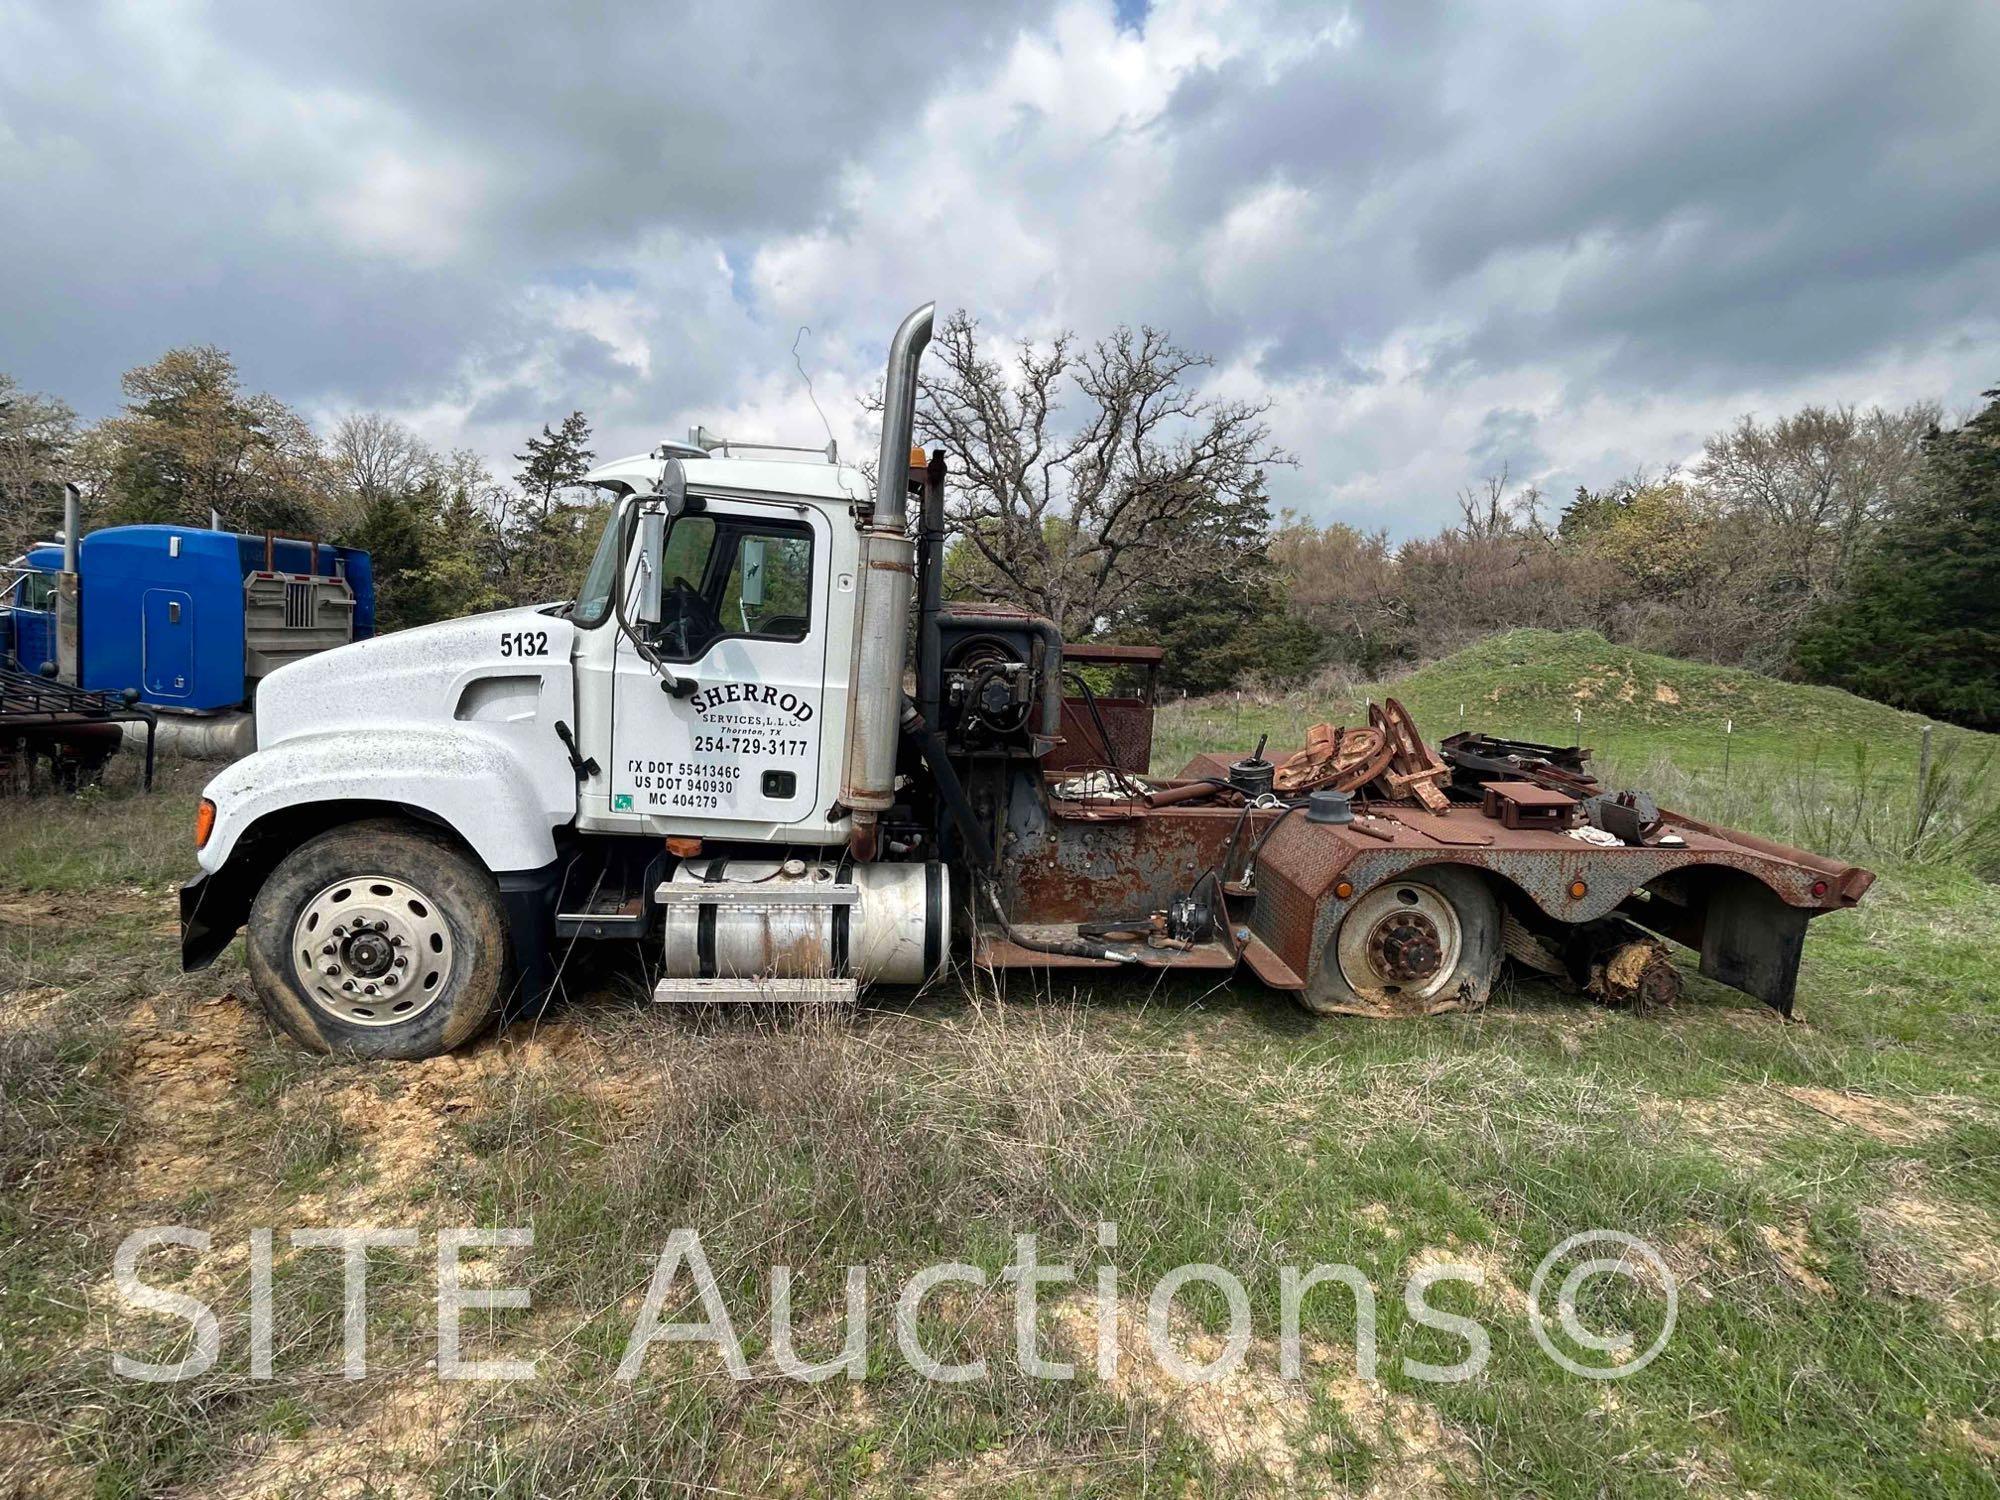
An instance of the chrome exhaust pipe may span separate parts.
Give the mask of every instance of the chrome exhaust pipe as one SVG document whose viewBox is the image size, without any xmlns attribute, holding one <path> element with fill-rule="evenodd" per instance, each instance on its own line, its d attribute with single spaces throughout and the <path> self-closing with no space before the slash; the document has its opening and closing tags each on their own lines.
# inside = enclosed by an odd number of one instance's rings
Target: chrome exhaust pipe
<svg viewBox="0 0 2000 1500">
<path fill-rule="evenodd" d="M 935 303 L 925 303 L 904 318 L 892 341 L 886 376 L 875 504 L 861 532 L 861 554 L 847 702 L 848 718 L 840 800 L 854 819 L 849 846 L 858 859 L 875 858 L 878 816 L 893 804 L 897 744 L 903 704 L 906 643 L 915 565 L 915 543 L 906 533 L 908 478 L 919 360 L 933 333 Z"/>
<path fill-rule="evenodd" d="M 81 493 L 79 484 L 72 481 L 64 484 L 64 531 L 62 572 L 73 575 L 78 572 L 78 549 L 80 540 L 81 522 L 80 507 Z"/>
</svg>

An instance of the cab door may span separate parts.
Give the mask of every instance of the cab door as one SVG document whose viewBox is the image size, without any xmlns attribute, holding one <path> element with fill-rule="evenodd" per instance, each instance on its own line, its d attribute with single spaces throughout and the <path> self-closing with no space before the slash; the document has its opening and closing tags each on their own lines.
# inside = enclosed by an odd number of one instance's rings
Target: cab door
<svg viewBox="0 0 2000 1500">
<path fill-rule="evenodd" d="M 192 595 L 178 589 L 147 589 L 142 596 L 142 682 L 148 700 L 168 700 L 192 695 L 195 657 Z"/>
<path fill-rule="evenodd" d="M 611 729 L 610 812 L 647 815 L 671 829 L 756 836 L 746 825 L 788 825 L 808 818 L 818 805 L 828 632 L 825 605 L 831 548 L 826 520 L 816 509 L 788 504 L 711 498 L 670 521 L 659 552 L 657 620 L 642 627 L 654 651 L 693 691 L 677 697 L 662 690 L 662 679 L 626 638 L 617 640 Z"/>
</svg>

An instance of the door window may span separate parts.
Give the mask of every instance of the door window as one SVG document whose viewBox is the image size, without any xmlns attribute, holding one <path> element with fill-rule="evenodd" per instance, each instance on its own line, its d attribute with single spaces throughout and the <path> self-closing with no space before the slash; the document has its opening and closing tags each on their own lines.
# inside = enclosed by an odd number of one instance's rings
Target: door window
<svg viewBox="0 0 2000 1500">
<path fill-rule="evenodd" d="M 701 514 L 679 516 L 669 529 L 662 550 L 660 619 L 655 646 L 666 660 L 692 662 L 723 638 L 802 641 L 809 632 L 811 611 L 812 535 L 806 525 Z"/>
</svg>

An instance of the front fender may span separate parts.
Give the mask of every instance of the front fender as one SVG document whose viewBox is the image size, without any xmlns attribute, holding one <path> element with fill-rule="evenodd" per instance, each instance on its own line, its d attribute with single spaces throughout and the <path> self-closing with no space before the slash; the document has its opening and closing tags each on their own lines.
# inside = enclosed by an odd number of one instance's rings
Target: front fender
<svg viewBox="0 0 2000 1500">
<path fill-rule="evenodd" d="M 408 807 L 446 825 L 494 872 L 540 869 L 556 858 L 554 830 L 575 820 L 577 786 L 564 749 L 551 730 L 547 747 L 522 745 L 515 725 L 507 738 L 474 723 L 458 722 L 446 727 L 358 728 L 289 737 L 232 765 L 210 782 L 203 795 L 217 807 L 213 831 L 198 857 L 202 869 L 211 875 L 222 870 L 245 832 L 262 819 L 295 807 L 336 802 L 361 802 Z"/>
</svg>

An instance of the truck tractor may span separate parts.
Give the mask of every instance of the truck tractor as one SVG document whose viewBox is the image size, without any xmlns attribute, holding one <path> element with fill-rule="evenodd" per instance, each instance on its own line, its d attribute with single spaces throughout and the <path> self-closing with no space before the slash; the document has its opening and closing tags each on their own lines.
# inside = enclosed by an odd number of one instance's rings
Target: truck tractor
<svg viewBox="0 0 2000 1500">
<path fill-rule="evenodd" d="M 123 525 L 81 534 L 78 492 L 67 486 L 64 541 L 37 544 L 0 572 L 0 667 L 155 710 L 162 747 L 176 753 L 226 760 L 253 747 L 249 709 L 264 679 L 289 662 L 373 635 L 374 596 L 369 555 L 362 550 L 269 532 L 243 534 L 179 525 Z"/>
<path fill-rule="evenodd" d="M 1643 795 L 1598 789 L 1577 751 L 1461 736 L 1439 756 L 1399 711 L 1364 729 L 1321 728 L 1282 766 L 1259 755 L 1200 755 L 1178 778 L 1150 778 L 1151 699 L 1113 684 L 1158 665 L 1157 649 L 1067 643 L 1049 620 L 1015 608 L 944 600 L 947 455 L 911 449 L 918 364 L 933 327 L 929 304 L 907 316 L 892 339 L 876 477 L 839 464 L 712 456 L 707 445 L 673 442 L 593 471 L 609 517 L 575 598 L 380 636 L 290 664 L 262 682 L 254 750 L 207 785 L 195 821 L 200 872 L 181 892 L 183 965 L 206 966 L 244 929 L 249 970 L 268 1013 L 306 1047 L 388 1058 L 430 1057 L 545 1005 L 573 943 L 644 943 L 662 1002 L 850 1002 L 865 984 L 921 985 L 962 960 L 984 970 L 1243 971 L 1320 1013 L 1422 1014 L 1481 1005 L 1507 957 L 1632 1004 L 1667 999 L 1679 980 L 1659 938 L 1695 949 L 1703 972 L 1789 1012 L 1807 922 L 1859 900 L 1869 872 L 1653 808 Z"/>
</svg>

